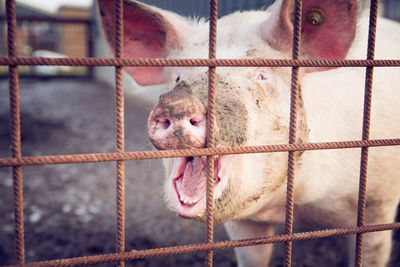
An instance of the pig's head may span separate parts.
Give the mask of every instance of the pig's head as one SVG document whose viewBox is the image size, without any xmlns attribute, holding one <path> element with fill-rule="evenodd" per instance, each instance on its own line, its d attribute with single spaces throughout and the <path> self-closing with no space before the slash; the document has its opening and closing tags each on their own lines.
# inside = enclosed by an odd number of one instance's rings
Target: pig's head
<svg viewBox="0 0 400 267">
<path fill-rule="evenodd" d="M 216 145 L 220 147 L 288 143 L 288 134 L 290 97 L 290 68 L 231 68 L 219 67 L 217 71 L 216 94 Z M 207 67 L 127 67 L 126 71 L 141 85 L 168 83 L 168 92 L 162 95 L 150 115 L 148 122 L 148 137 L 157 149 L 169 149 L 201 148 L 206 146 L 207 82 Z M 221 156 L 216 160 L 214 193 L 215 203 L 215 221 L 221 221 L 246 217 L 262 209 L 265 204 L 280 201 L 275 194 L 285 186 L 287 166 L 287 152 L 258 154 Z M 208 24 L 202 21 L 189 21 L 173 13 L 132 1 L 126 0 L 124 4 L 124 56 L 136 58 L 208 58 Z M 269 11 L 236 13 L 218 20 L 217 58 L 290 58 L 293 34 L 293 1 L 284 0 L 275 3 Z M 355 36 L 357 5 L 356 0 L 304 0 L 303 7 L 302 47 L 301 58 L 336 59 L 345 58 Z M 204 219 L 206 203 L 206 171 L 204 158 L 196 157 L 169 159 L 167 166 L 168 177 L 165 182 L 165 195 L 170 208 L 182 217 Z M 100 11 L 106 36 L 111 47 L 114 47 L 114 1 L 99 0 Z M 298 125 L 298 143 L 308 139 L 308 131 L 306 115 L 300 98 Z M 302 76 L 308 72 L 324 70 L 315 68 L 302 68 Z"/>
</svg>

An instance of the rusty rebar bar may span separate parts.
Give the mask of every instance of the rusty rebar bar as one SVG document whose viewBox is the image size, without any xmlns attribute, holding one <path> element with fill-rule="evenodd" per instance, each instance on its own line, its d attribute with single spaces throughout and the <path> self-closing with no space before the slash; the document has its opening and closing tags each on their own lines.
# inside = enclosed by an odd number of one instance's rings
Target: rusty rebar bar
<svg viewBox="0 0 400 267">
<path fill-rule="evenodd" d="M 312 59 L 299 59 L 295 60 L 291 59 L 177 59 L 155 58 L 89 58 L 85 57 L 81 58 L 45 58 L 39 57 L 35 58 L 29 57 L 19 57 L 15 58 L 5 57 L 0 57 L 0 65 L 6 65 L 27 66 L 40 65 L 63 66 L 147 66 L 151 67 L 170 66 L 201 67 L 289 67 L 372 67 L 400 67 L 400 59 L 371 60 L 361 59 L 326 60 Z"/>
<path fill-rule="evenodd" d="M 214 214 L 213 210 L 214 196 L 214 180 L 215 156 L 207 156 L 207 169 L 206 202 L 206 243 L 212 243 L 214 238 Z M 216 66 L 209 66 L 208 73 L 208 95 L 207 118 L 207 148 L 215 148 L 215 133 L 216 103 Z M 216 59 L 217 47 L 217 38 L 218 0 L 210 0 L 210 8 L 209 12 L 210 16 L 209 23 L 209 59 Z M 213 250 L 206 251 L 205 266 L 213 266 Z"/>
<path fill-rule="evenodd" d="M 294 203 L 294 183 L 296 166 L 296 151 L 289 151 L 288 156 L 287 183 L 286 209 L 285 228 L 285 234 L 289 235 L 293 233 Z M 292 67 L 291 78 L 291 87 L 290 110 L 289 133 L 289 144 L 293 144 L 296 143 L 297 135 L 297 117 L 299 82 L 299 67 Z M 301 38 L 302 0 L 296 0 L 294 8 L 293 36 L 292 60 L 296 60 L 299 58 L 301 46 Z M 285 242 L 285 256 L 284 263 L 287 267 L 291 266 L 292 252 L 292 241 Z"/>
<path fill-rule="evenodd" d="M 19 160 L 22 156 L 21 147 L 21 123 L 20 118 L 19 83 L 18 66 L 13 65 L 9 65 L 9 86 L 10 108 L 11 143 L 11 147 L 12 157 Z M 23 206 L 23 188 L 22 167 L 17 165 L 12 167 L 14 203 L 15 239 L 16 262 L 22 265 L 25 261 L 24 223 Z M 9 58 L 17 58 L 17 36 L 16 13 L 16 7 L 15 0 L 7 0 L 6 4 L 8 50 L 8 54 Z"/>
<path fill-rule="evenodd" d="M 361 150 L 359 189 L 357 219 L 357 226 L 363 226 L 365 219 L 365 208 L 367 197 L 366 190 L 367 192 L 367 180 L 368 158 L 369 147 L 363 147 Z M 370 125 L 373 79 L 373 65 L 366 68 L 364 99 L 362 135 L 362 140 L 368 140 L 369 138 Z M 377 18 L 378 4 L 378 0 L 372 0 L 370 7 L 369 26 L 367 54 L 367 60 L 374 60 Z M 356 236 L 356 245 L 355 266 L 360 267 L 362 266 L 363 244 L 363 234 L 359 232 Z"/>
<path fill-rule="evenodd" d="M 116 198 L 117 224 L 116 247 L 117 252 L 125 252 L 125 162 L 119 159 L 116 163 Z M 115 109 L 116 125 L 115 123 L 116 131 L 116 152 L 121 153 L 125 152 L 124 117 L 124 95 L 123 72 L 123 66 L 115 66 Z M 123 37 L 123 0 L 114 0 L 115 33 L 115 58 L 119 59 L 123 58 Z M 120 261 L 116 264 L 120 267 L 126 266 L 125 265 L 124 261 Z"/>
<path fill-rule="evenodd" d="M 202 156 L 236 154 L 263 153 L 283 152 L 292 151 L 322 150 L 333 149 L 345 149 L 367 147 L 396 146 L 400 145 L 400 139 L 377 139 L 375 140 L 360 140 L 336 142 L 308 143 L 286 144 L 277 144 L 258 146 L 234 147 L 203 148 L 195 149 L 171 150 L 133 151 L 135 152 L 111 153 L 74 154 L 68 155 L 34 156 L 18 158 L 0 158 L 0 167 L 26 166 L 64 164 L 83 163 L 89 163 L 115 161 L 122 160 L 133 160 L 154 159 L 179 157 Z"/>
<path fill-rule="evenodd" d="M 45 17 L 25 16 L 17 16 L 17 20 L 20 22 L 29 22 L 44 23 L 65 24 L 90 24 L 92 19 L 88 18 L 63 18 Z M 6 17 L 2 16 L 0 16 L 0 22 L 6 21 L 7 19 Z"/>
<path fill-rule="evenodd" d="M 260 245 L 280 243 L 284 242 L 335 237 L 360 233 L 365 233 L 381 231 L 395 230 L 400 229 L 400 222 L 395 223 L 372 225 L 357 227 L 337 228 L 297 233 L 290 235 L 285 234 L 247 239 L 225 241 L 209 243 L 202 243 L 190 245 L 174 246 L 160 248 L 141 250 L 135 250 L 127 252 L 70 258 L 29 263 L 22 266 L 29 267 L 68 266 L 82 266 L 98 264 L 110 262 L 124 261 L 173 255 L 193 253 L 202 251 L 228 249 L 239 247 Z M 7 267 L 14 267 L 21 266 L 23 265 L 11 265 Z"/>
</svg>

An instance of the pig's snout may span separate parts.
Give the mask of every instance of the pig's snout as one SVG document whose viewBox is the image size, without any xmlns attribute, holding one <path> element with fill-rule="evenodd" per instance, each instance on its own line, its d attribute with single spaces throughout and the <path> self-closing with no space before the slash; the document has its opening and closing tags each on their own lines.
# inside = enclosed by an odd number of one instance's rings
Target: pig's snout
<svg viewBox="0 0 400 267">
<path fill-rule="evenodd" d="M 188 91 L 176 88 L 174 90 L 161 96 L 159 101 L 151 113 L 148 122 L 148 136 L 150 140 L 157 149 L 175 149 L 198 148 L 205 146 L 206 134 L 206 109 L 199 99 Z"/>
</svg>

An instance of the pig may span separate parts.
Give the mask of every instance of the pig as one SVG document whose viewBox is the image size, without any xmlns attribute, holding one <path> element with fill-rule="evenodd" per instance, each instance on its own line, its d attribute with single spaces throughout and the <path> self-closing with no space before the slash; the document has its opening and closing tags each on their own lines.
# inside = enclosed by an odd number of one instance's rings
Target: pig
<svg viewBox="0 0 400 267">
<path fill-rule="evenodd" d="M 291 68 L 277 67 L 216 67 L 216 120 L 215 147 L 233 147 L 288 143 L 290 107 Z M 214 191 L 214 221 L 223 223 L 230 239 L 239 239 L 273 235 L 275 226 L 285 222 L 285 213 L 288 152 L 224 155 L 217 157 L 215 164 Z M 294 225 L 308 225 L 316 228 L 357 226 L 357 214 L 360 161 L 360 148 L 353 149 L 306 151 L 296 153 Z M 360 140 L 362 136 L 363 105 L 365 78 L 365 67 L 340 68 L 301 67 L 298 106 L 297 143 Z M 206 146 L 208 67 L 125 67 L 126 72 L 140 85 L 166 84 L 168 91 L 160 96 L 148 119 L 148 137 L 157 149 L 177 149 L 202 148 Z M 135 1 L 124 0 L 123 31 L 124 56 L 128 58 L 208 58 L 208 20 L 184 18 L 175 13 Z M 357 0 L 303 0 L 300 59 L 365 59 L 367 54 L 368 16 L 364 15 Z M 262 59 L 290 59 L 292 54 L 294 0 L 279 0 L 266 10 L 238 12 L 219 18 L 217 29 L 217 58 Z M 369 148 L 367 192 L 365 225 L 394 222 L 400 197 L 400 148 L 394 147 Z M 169 208 L 181 217 L 205 221 L 206 212 L 206 165 L 204 157 L 185 157 L 166 160 L 165 198 Z M 374 71 L 370 139 L 400 138 L 400 133 L 400 68 L 376 67 Z M 380 17 L 378 21 L 375 59 L 400 58 L 400 24 Z M 364 234 L 363 266 L 385 266 L 389 260 L 391 248 L 391 231 Z M 268 264 L 272 251 L 272 244 L 234 249 L 240 266 L 263 266 Z M 105 36 L 113 50 L 115 42 L 114 7 L 113 1 L 99 0 L 99 9 Z M 355 237 L 351 235 L 349 242 L 349 265 L 354 264 Z"/>
</svg>

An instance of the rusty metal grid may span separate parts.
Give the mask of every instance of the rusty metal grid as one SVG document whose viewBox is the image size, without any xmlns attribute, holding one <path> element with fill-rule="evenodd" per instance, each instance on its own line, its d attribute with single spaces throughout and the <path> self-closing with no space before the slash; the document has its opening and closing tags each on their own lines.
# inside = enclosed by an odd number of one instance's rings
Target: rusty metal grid
<svg viewBox="0 0 400 267">
<path fill-rule="evenodd" d="M 217 0 L 210 0 L 209 59 L 123 59 L 122 35 L 123 29 L 123 0 L 115 0 L 116 39 L 115 58 L 18 58 L 16 51 L 16 25 L 15 0 L 6 0 L 6 8 L 8 37 L 8 57 L 0 57 L 0 64 L 9 66 L 10 119 L 11 125 L 12 158 L 0 158 L 0 167 L 12 167 L 14 198 L 16 265 L 33 266 L 72 266 L 114 262 L 124 267 L 124 261 L 137 259 L 206 251 L 205 266 L 212 266 L 214 250 L 246 246 L 285 242 L 285 266 L 291 266 L 292 241 L 356 234 L 356 266 L 362 266 L 363 233 L 400 229 L 400 222 L 377 225 L 364 225 L 366 193 L 368 151 L 369 147 L 400 145 L 400 139 L 369 140 L 372 83 L 374 67 L 391 66 L 400 68 L 400 60 L 374 60 L 375 40 L 378 0 L 371 0 L 370 21 L 367 60 L 299 60 L 302 0 L 296 0 L 295 5 L 293 48 L 291 60 L 261 59 L 216 59 Z M 23 216 L 22 166 L 76 163 L 105 162 L 103 161 L 115 161 L 117 166 L 116 180 L 117 204 L 117 224 L 116 253 L 36 262 L 25 263 L 24 223 Z M 79 154 L 67 155 L 22 157 L 21 146 L 18 65 L 58 65 L 81 66 L 115 66 L 116 72 L 115 108 L 116 124 L 116 148 L 114 153 Z M 124 199 L 124 161 L 130 160 L 164 158 L 185 156 L 207 156 L 207 235 L 204 243 L 171 247 L 125 252 Z M 124 146 L 124 91 L 122 79 L 124 66 L 209 66 L 209 80 L 207 126 L 207 148 L 197 149 L 126 152 Z M 213 241 L 213 186 L 214 160 L 217 155 L 252 153 L 269 153 L 288 151 L 287 192 L 285 234 L 248 239 L 217 242 Z M 254 66 L 277 67 L 292 67 L 292 72 L 289 137 L 288 144 L 279 144 L 259 146 L 216 148 L 214 143 L 216 66 L 234 66 L 239 67 Z M 359 200 L 357 216 L 357 227 L 338 228 L 309 232 L 293 233 L 293 213 L 294 197 L 293 188 L 295 173 L 296 152 L 310 150 L 333 149 L 361 148 Z M 362 140 L 315 143 L 296 143 L 297 100 L 299 83 L 298 78 L 299 67 L 366 67 L 365 90 Z"/>
</svg>

